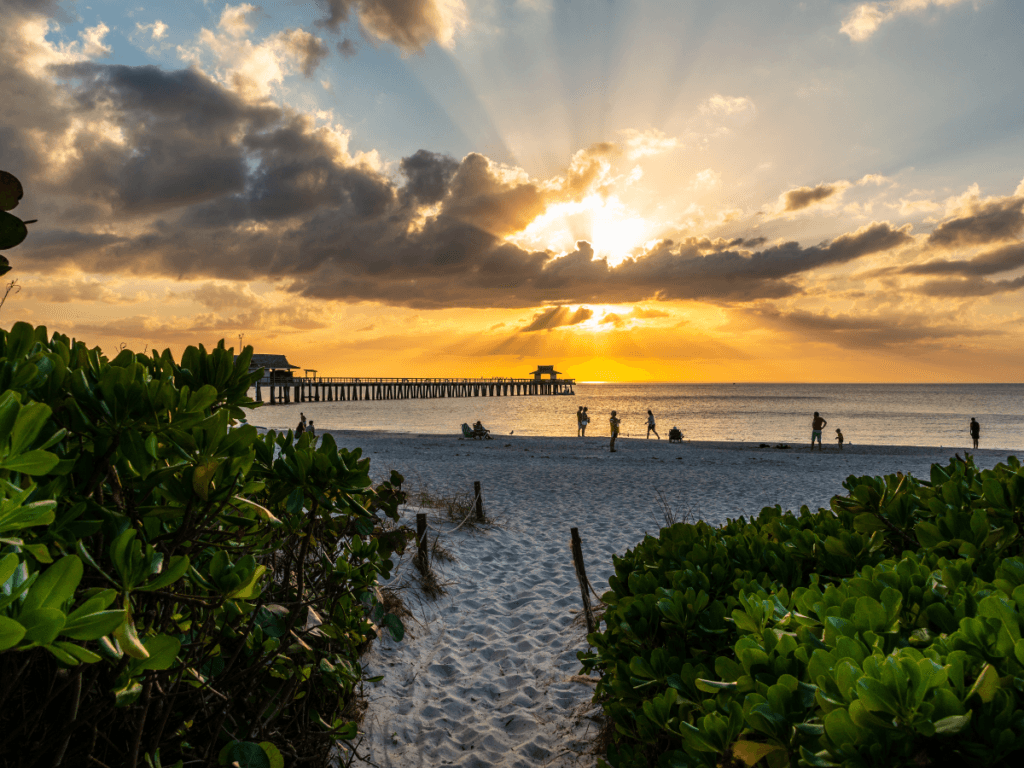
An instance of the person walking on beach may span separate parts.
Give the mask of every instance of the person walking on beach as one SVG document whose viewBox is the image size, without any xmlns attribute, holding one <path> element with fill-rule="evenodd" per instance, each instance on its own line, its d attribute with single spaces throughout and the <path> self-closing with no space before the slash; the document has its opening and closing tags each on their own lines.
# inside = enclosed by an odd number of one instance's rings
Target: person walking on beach
<svg viewBox="0 0 1024 768">
<path fill-rule="evenodd" d="M 613 410 L 610 416 L 610 431 L 611 435 L 610 440 L 610 452 L 616 452 L 615 446 L 615 442 L 619 432 L 620 419 L 617 416 L 617 411 Z"/>
<path fill-rule="evenodd" d="M 655 419 L 651 410 L 648 408 L 647 427 L 647 438 L 648 440 L 652 431 L 660 441 L 660 436 L 657 432 L 655 428 Z"/>
<path fill-rule="evenodd" d="M 295 433 L 296 438 L 300 437 L 304 433 L 306 429 L 304 420 L 300 420 L 296 428 Z"/>
<path fill-rule="evenodd" d="M 582 410 L 582 418 L 580 423 L 581 431 L 581 436 L 585 437 L 586 433 L 586 429 L 589 423 L 588 407 L 584 406 Z"/>
<path fill-rule="evenodd" d="M 843 451 L 844 438 L 843 434 L 839 428 L 836 429 L 838 447 Z"/>
<path fill-rule="evenodd" d="M 310 420 L 306 429 L 306 433 L 307 431 L 315 442 L 316 436 L 314 425 L 314 421 Z"/>
<path fill-rule="evenodd" d="M 304 414 L 305 413 L 300 412 L 300 423 L 303 429 L 304 431 L 305 429 L 307 424 L 307 420 Z"/>
<path fill-rule="evenodd" d="M 980 423 L 976 421 L 972 416 L 969 425 L 969 429 L 973 444 L 974 449 L 978 449 L 980 436 Z"/>
<path fill-rule="evenodd" d="M 581 437 L 582 435 L 584 415 L 583 410 L 583 406 L 579 406 L 577 413 L 577 420 L 578 426 L 577 433 L 577 437 Z"/>
<path fill-rule="evenodd" d="M 820 416 L 818 412 L 814 412 L 812 424 L 811 450 L 813 450 L 815 439 L 817 440 L 820 451 L 822 447 L 822 429 L 827 425 L 827 421 Z"/>
</svg>

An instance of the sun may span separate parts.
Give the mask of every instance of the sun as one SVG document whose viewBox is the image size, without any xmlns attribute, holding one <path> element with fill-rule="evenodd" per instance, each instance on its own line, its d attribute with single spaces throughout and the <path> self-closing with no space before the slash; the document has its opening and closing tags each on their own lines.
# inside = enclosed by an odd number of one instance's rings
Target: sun
<svg viewBox="0 0 1024 768">
<path fill-rule="evenodd" d="M 508 239 L 522 247 L 568 253 L 575 249 L 578 241 L 584 240 L 590 243 L 597 258 L 607 259 L 609 266 L 615 267 L 631 256 L 637 249 L 658 236 L 660 228 L 658 224 L 641 216 L 624 204 L 617 195 L 592 194 L 578 201 L 553 204 L 524 229 Z"/>
</svg>

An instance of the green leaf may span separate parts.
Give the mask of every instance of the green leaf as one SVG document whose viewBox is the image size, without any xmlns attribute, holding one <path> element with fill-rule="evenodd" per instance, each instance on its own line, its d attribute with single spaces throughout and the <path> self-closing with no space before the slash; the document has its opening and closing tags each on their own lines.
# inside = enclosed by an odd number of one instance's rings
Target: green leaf
<svg viewBox="0 0 1024 768">
<path fill-rule="evenodd" d="M 4 651 L 16 645 L 21 641 L 25 634 L 25 628 L 17 621 L 5 616 L 0 616 L 0 651 Z"/>
<path fill-rule="evenodd" d="M 125 621 L 125 612 L 122 608 L 118 610 L 100 611 L 83 615 L 72 620 L 70 617 L 60 634 L 72 639 L 85 641 L 96 640 L 111 634 Z"/>
<path fill-rule="evenodd" d="M 284 759 L 277 747 L 271 742 L 266 741 L 258 743 L 267 756 L 270 764 L 270 768 L 284 768 L 285 764 Z"/>
<path fill-rule="evenodd" d="M 19 622 L 25 629 L 24 640 L 41 645 L 48 645 L 54 641 L 65 624 L 65 615 L 59 610 L 55 608 L 39 608 L 22 612 L 19 617 Z"/>
<path fill-rule="evenodd" d="M 143 644 L 139 639 L 135 625 L 130 613 L 125 610 L 123 621 L 112 633 L 124 653 L 135 659 L 146 659 L 150 656 Z"/>
<path fill-rule="evenodd" d="M 48 608 L 58 608 L 70 599 L 81 580 L 83 573 L 83 567 L 80 559 L 75 555 L 68 555 L 59 560 L 44 571 L 29 591 L 22 606 L 22 612 Z"/>
<path fill-rule="evenodd" d="M 181 647 L 181 642 L 176 638 L 165 635 L 156 635 L 145 640 L 143 644 L 149 655 L 147 659 L 135 662 L 130 665 L 134 672 L 140 672 L 144 670 L 164 670 L 169 668 L 174 664 Z"/>
<path fill-rule="evenodd" d="M 271 761 L 270 757 L 260 744 L 251 742 L 236 742 L 232 744 L 227 756 L 227 764 L 237 763 L 240 768 L 271 768 Z"/>
<path fill-rule="evenodd" d="M 5 584 L 17 568 L 20 561 L 15 553 L 10 553 L 0 559 L 0 585 Z"/>
<path fill-rule="evenodd" d="M 156 578 L 135 589 L 142 591 L 147 591 L 161 589 L 172 584 L 180 579 L 188 570 L 190 563 L 187 555 L 172 558 L 170 565 L 163 573 Z"/>
<path fill-rule="evenodd" d="M 984 703 L 991 702 L 1000 686 L 998 674 L 995 668 L 990 664 L 986 664 L 976 680 L 965 698 L 965 701 L 975 694 L 979 696 Z"/>
<path fill-rule="evenodd" d="M 400 642 L 404 638 L 405 632 L 404 626 L 400 618 L 394 614 L 389 613 L 384 618 L 383 623 L 391 632 L 393 638 L 396 642 Z"/>
<path fill-rule="evenodd" d="M 858 679 L 856 684 L 857 694 L 870 711 L 883 711 L 892 715 L 896 715 L 899 707 L 898 701 L 891 691 L 881 681 L 865 676 Z"/>
<path fill-rule="evenodd" d="M 33 450 L 15 457 L 0 461 L 0 469 L 36 476 L 47 474 L 57 466 L 59 458 L 56 454 L 41 450 Z"/>
<path fill-rule="evenodd" d="M 78 661 L 85 663 L 95 663 L 101 661 L 102 657 L 91 651 L 75 644 L 62 641 L 56 641 L 51 645 L 46 647 L 51 650 L 56 647 L 75 658 Z"/>
<path fill-rule="evenodd" d="M 952 734 L 960 732 L 970 722 L 973 712 L 969 710 L 966 714 L 950 716 L 940 719 L 934 723 L 935 733 L 940 734 Z"/>
<path fill-rule="evenodd" d="M 753 766 L 760 760 L 773 752 L 780 751 L 785 751 L 784 748 L 778 745 L 742 740 L 737 740 L 732 746 L 732 751 L 733 755 L 741 760 L 748 766 Z"/>
<path fill-rule="evenodd" d="M 737 683 L 724 682 L 698 678 L 695 682 L 696 687 L 701 691 L 714 694 L 724 691 L 735 691 L 737 688 Z"/>
</svg>

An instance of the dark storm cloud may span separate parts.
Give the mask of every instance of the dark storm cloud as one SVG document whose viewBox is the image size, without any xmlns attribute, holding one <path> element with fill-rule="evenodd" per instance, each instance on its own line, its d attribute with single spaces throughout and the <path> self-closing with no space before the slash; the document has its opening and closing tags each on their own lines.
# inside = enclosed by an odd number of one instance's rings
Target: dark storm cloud
<svg viewBox="0 0 1024 768">
<path fill-rule="evenodd" d="M 407 180 L 405 189 L 420 202 L 428 205 L 439 202 L 445 195 L 452 177 L 460 165 L 454 158 L 421 149 L 412 155 L 401 160 L 400 168 Z"/>
<path fill-rule="evenodd" d="M 767 306 L 748 309 L 747 314 L 756 319 L 760 325 L 777 328 L 815 342 L 833 344 L 843 348 L 860 349 L 898 348 L 905 351 L 909 345 L 920 345 L 961 337 L 1001 335 L 997 332 L 973 330 L 953 322 L 937 323 L 932 318 L 918 315 L 855 316 L 843 314 L 832 315 L 799 310 L 787 312 Z"/>
<path fill-rule="evenodd" d="M 328 14 L 319 23 L 336 32 L 354 15 L 362 26 L 378 38 L 392 43 L 406 53 L 421 52 L 430 41 L 445 39 L 451 22 L 446 16 L 446 8 L 435 0 L 316 0 L 317 4 Z"/>
<path fill-rule="evenodd" d="M 794 212 L 807 208 L 826 199 L 843 190 L 843 186 L 827 184 L 821 184 L 814 187 L 802 187 L 790 190 L 782 196 L 785 212 Z"/>
<path fill-rule="evenodd" d="M 531 323 L 522 329 L 522 332 L 531 332 L 575 325 L 586 321 L 593 317 L 593 311 L 585 307 L 580 307 L 574 312 L 567 307 L 561 306 L 551 308 L 537 315 Z"/>
<path fill-rule="evenodd" d="M 1024 229 L 1024 198 L 1013 196 L 976 203 L 972 205 L 969 213 L 941 223 L 929 236 L 927 244 L 934 247 L 952 248 L 992 243 L 1014 238 Z"/>
<path fill-rule="evenodd" d="M 1018 243 L 979 255 L 971 259 L 956 261 L 937 259 L 926 263 L 907 266 L 900 270 L 902 274 L 925 275 L 947 275 L 978 276 L 989 275 L 1012 270 L 1024 266 L 1024 243 Z"/>
</svg>

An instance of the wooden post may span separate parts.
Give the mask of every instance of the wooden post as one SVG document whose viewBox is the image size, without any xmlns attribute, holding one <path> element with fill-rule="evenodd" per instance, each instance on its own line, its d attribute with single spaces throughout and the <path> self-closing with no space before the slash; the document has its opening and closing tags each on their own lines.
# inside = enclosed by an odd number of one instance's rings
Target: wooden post
<svg viewBox="0 0 1024 768">
<path fill-rule="evenodd" d="M 485 520 L 483 510 L 481 490 L 481 483 L 478 481 L 474 481 L 475 508 L 476 510 L 476 519 L 482 522 Z"/>
<path fill-rule="evenodd" d="M 418 566 L 421 572 L 425 574 L 429 569 L 428 546 L 427 523 L 425 513 L 417 513 L 417 535 L 418 557 Z"/>
<path fill-rule="evenodd" d="M 597 631 L 597 625 L 594 617 L 589 595 L 589 583 L 586 576 L 583 559 L 581 541 L 577 527 L 572 527 L 571 532 L 571 549 L 577 578 L 580 586 L 588 634 Z"/>
</svg>

